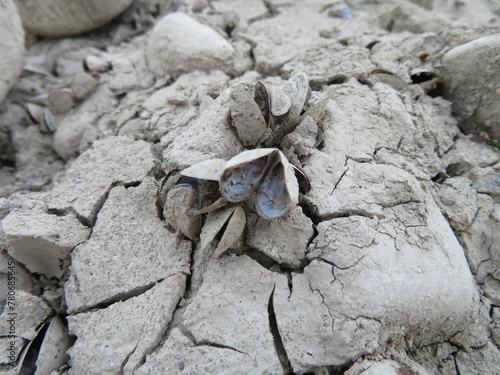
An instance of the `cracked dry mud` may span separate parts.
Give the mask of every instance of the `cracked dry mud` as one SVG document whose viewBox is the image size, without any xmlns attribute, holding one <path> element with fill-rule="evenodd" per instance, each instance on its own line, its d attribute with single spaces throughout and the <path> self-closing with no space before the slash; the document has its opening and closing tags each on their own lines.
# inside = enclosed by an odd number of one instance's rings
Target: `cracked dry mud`
<svg viewBox="0 0 500 375">
<path fill-rule="evenodd" d="M 244 0 L 136 0 L 121 16 L 98 29 L 76 37 L 48 39 L 27 34 L 23 71 L 19 78 L 14 68 L 3 80 L 0 92 L 12 87 L 0 107 L 0 300 L 0 374 L 172 374 L 459 375 L 500 373 L 500 153 L 498 149 L 498 104 L 500 8 L 493 0 L 450 2 L 439 0 L 342 1 Z M 282 83 L 299 71 L 307 71 L 312 92 L 309 105 L 322 102 L 323 112 L 314 119 L 323 133 L 323 142 L 317 149 L 294 133 L 280 144 L 285 155 L 301 166 L 312 187 L 300 196 L 299 205 L 278 219 L 265 220 L 245 205 L 246 225 L 243 236 L 219 257 L 210 257 L 221 237 L 211 233 L 210 244 L 190 240 L 167 225 L 156 195 L 164 175 L 212 158 L 229 159 L 245 149 L 230 120 L 230 87 L 239 81 Z M 53 97 L 69 92 L 85 71 L 99 82 L 76 101 L 58 102 Z M 15 336 L 9 337 L 8 269 L 15 269 Z M 12 9 L 8 1 L 0 10 Z"/>
</svg>

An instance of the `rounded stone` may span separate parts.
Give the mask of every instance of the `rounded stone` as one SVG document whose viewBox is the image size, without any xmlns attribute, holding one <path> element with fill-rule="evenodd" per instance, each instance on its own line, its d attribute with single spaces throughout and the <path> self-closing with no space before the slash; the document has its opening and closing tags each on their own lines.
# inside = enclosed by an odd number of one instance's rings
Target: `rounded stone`
<svg viewBox="0 0 500 375">
<path fill-rule="evenodd" d="M 232 45 L 212 28 L 199 22 L 193 18 L 183 13 L 171 13 L 166 16 L 156 25 L 148 39 L 146 54 L 149 67 L 157 77 L 172 75 L 177 76 L 184 73 L 196 70 L 207 71 L 218 69 L 226 72 L 232 68 L 233 56 L 235 51 Z"/>
<path fill-rule="evenodd" d="M 500 101 L 500 90 L 498 84 L 500 78 L 500 34 L 495 34 L 477 39 L 454 48 L 447 52 L 442 59 L 443 68 L 441 79 L 445 93 L 445 97 L 453 102 L 453 111 L 459 116 L 461 129 L 467 133 L 478 133 L 485 130 L 493 139 L 500 139 L 500 118 L 497 105 Z"/>
<path fill-rule="evenodd" d="M 16 4 L 19 10 L 23 24 L 26 30 L 34 34 L 49 37 L 59 37 L 77 35 L 89 31 L 98 27 L 113 19 L 125 10 L 132 2 L 132 0 L 16 0 Z"/>
<path fill-rule="evenodd" d="M 10 89 L 17 80 L 22 71 L 24 51 L 24 32 L 20 17 L 14 3 L 10 0 L 4 0 L 0 2 L 0 34 L 2 37 L 0 40 L 0 50 L 9 52 L 0 54 L 0 103 L 4 99 Z"/>
</svg>

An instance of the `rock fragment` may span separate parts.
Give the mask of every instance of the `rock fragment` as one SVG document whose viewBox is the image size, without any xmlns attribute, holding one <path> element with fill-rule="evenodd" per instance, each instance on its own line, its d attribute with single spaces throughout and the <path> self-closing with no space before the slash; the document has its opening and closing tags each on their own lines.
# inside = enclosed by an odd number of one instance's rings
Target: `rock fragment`
<svg viewBox="0 0 500 375">
<path fill-rule="evenodd" d="M 49 213 L 37 206 L 32 209 L 21 209 L 13 211 L 1 221 L 2 229 L 6 235 L 8 245 L 7 249 L 10 255 L 28 268 L 31 272 L 43 274 L 49 278 L 52 277 L 61 278 L 69 261 L 68 257 L 73 248 L 87 239 L 90 233 L 90 229 L 82 225 L 74 215 L 58 216 Z"/>
<path fill-rule="evenodd" d="M 77 375 L 82 373 L 99 375 L 124 374 L 131 375 L 141 363 L 143 357 L 159 343 L 171 319 L 176 306 L 184 292 L 186 279 L 184 275 L 173 275 L 160 282 L 144 293 L 123 302 L 117 302 L 105 309 L 73 315 L 68 317 L 70 333 L 77 337 L 75 344 L 68 352 L 71 357 L 72 365 L 69 374 Z"/>
<path fill-rule="evenodd" d="M 267 220 L 261 217 L 253 216 L 249 221 L 247 228 L 247 244 L 252 247 L 262 252 L 271 258 L 280 263 L 293 267 L 298 267 L 304 259 L 307 249 L 308 242 L 314 233 L 312 222 L 302 211 L 301 207 L 296 207 L 289 213 L 279 218 L 272 220 Z"/>
<path fill-rule="evenodd" d="M 445 97 L 453 102 L 453 108 L 461 120 L 459 125 L 463 131 L 470 133 L 478 133 L 485 130 L 493 139 L 500 139 L 500 121 L 498 113 L 498 103 L 500 99 L 500 92 L 498 85 L 500 78 L 500 72 L 498 68 L 500 64 L 500 33 L 477 39 L 454 48 L 446 53 L 442 60 L 443 68 L 441 79 L 445 93 Z"/>
<path fill-rule="evenodd" d="M 65 210 L 72 209 L 79 215 L 89 222 L 94 222 L 96 214 L 112 185 L 119 183 L 128 184 L 140 181 L 154 168 L 154 156 L 150 145 L 142 141 L 135 142 L 123 137 L 111 137 L 104 140 L 95 142 L 93 148 L 82 154 L 71 166 L 50 192 L 42 195 L 44 200 L 50 209 Z"/>
<path fill-rule="evenodd" d="M 176 235 L 168 231 L 158 216 L 156 208 L 156 196 L 158 187 L 152 178 L 147 178 L 137 187 L 119 187 L 113 188 L 99 214 L 90 239 L 75 249 L 71 256 L 71 275 L 64 288 L 69 312 L 81 311 L 102 303 L 112 302 L 146 288 L 156 282 L 176 274 L 189 274 L 190 241 L 178 239 Z"/>
<path fill-rule="evenodd" d="M 147 44 L 146 53 L 149 67 L 158 78 L 169 74 L 175 76 L 196 70 L 208 71 L 218 69 L 227 72 L 231 71 L 233 63 L 233 57 L 235 50 L 229 42 L 209 26 L 203 25 L 193 18 L 183 13 L 170 13 L 158 22 L 149 37 Z"/>
</svg>

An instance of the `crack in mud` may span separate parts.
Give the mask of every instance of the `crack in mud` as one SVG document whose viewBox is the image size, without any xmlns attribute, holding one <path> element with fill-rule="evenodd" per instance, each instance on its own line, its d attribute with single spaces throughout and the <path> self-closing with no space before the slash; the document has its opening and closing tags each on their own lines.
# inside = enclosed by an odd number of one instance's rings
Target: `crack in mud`
<svg viewBox="0 0 500 375">
<path fill-rule="evenodd" d="M 285 374 L 294 374 L 293 368 L 289 359 L 280 334 L 275 313 L 274 306 L 274 298 L 275 286 L 274 286 L 269 299 L 268 308 L 269 323 L 270 331 L 273 337 L 274 344 L 278 358 Z"/>
</svg>

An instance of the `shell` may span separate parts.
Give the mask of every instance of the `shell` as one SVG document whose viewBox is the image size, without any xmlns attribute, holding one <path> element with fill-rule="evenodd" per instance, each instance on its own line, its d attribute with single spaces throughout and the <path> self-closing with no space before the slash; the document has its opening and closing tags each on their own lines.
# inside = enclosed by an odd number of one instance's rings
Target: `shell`
<svg viewBox="0 0 500 375">
<path fill-rule="evenodd" d="M 26 108 L 30 117 L 34 123 L 41 124 L 43 121 L 43 115 L 44 109 L 42 106 L 35 104 L 31 103 L 27 103 Z"/>
<path fill-rule="evenodd" d="M 270 101 L 267 89 L 265 85 L 261 81 L 257 81 L 254 87 L 254 100 L 258 105 L 265 120 L 266 124 L 269 124 L 270 110 Z"/>
<path fill-rule="evenodd" d="M 267 124 L 262 112 L 254 97 L 252 90 L 253 86 L 246 82 L 239 82 L 231 88 L 230 101 L 230 110 L 234 126 L 240 139 L 245 146 L 257 145 L 266 132 Z"/>
<path fill-rule="evenodd" d="M 220 177 L 220 186 L 222 195 L 229 201 L 236 202 L 245 200 L 256 195 L 256 208 L 259 215 L 268 219 L 274 219 L 284 214 L 297 205 L 298 201 L 298 184 L 293 168 L 281 151 L 275 148 L 266 148 L 242 152 L 228 161 Z"/>
<path fill-rule="evenodd" d="M 225 167 L 220 176 L 220 187 L 222 195 L 230 202 L 237 202 L 245 200 L 253 195 L 268 170 L 270 160 L 277 158 L 270 155 L 275 155 L 280 151 L 273 148 L 265 148 L 252 150 L 242 152 L 231 159 L 226 163 Z"/>
<path fill-rule="evenodd" d="M 72 79 L 71 84 L 71 90 L 74 97 L 77 101 L 81 101 L 85 99 L 93 93 L 98 85 L 98 81 L 91 75 L 83 72 L 78 74 Z"/>
<path fill-rule="evenodd" d="M 273 86 L 266 86 L 269 97 L 270 106 L 270 110 L 271 114 L 275 117 L 280 117 L 285 115 L 290 112 L 291 105 L 291 101 L 289 96 L 284 93 L 281 87 Z"/>
<path fill-rule="evenodd" d="M 299 116 L 303 108 L 307 102 L 309 98 L 310 94 L 310 89 L 309 85 L 308 76 L 306 72 L 300 72 L 289 79 L 284 85 L 282 90 L 284 94 L 290 98 L 291 104 L 289 113 L 287 121 L 292 122 L 296 120 Z"/>
<path fill-rule="evenodd" d="M 55 90 L 50 93 L 48 97 L 48 102 L 51 109 L 56 113 L 61 113 L 59 114 L 67 113 L 70 109 L 74 107 L 76 103 L 75 102 L 72 92 L 68 89 L 58 89 L 60 90 Z"/>
<path fill-rule="evenodd" d="M 220 239 L 216 247 L 212 256 L 214 258 L 218 257 L 235 243 L 242 234 L 246 223 L 246 216 L 245 212 L 241 206 L 233 206 L 217 211 L 213 212 L 207 215 L 207 219 L 200 236 L 201 238 L 200 248 L 205 249 L 208 245 L 218 237 Z"/>
<path fill-rule="evenodd" d="M 221 172 L 225 165 L 227 161 L 223 159 L 209 159 L 204 161 L 197 163 L 185 169 L 180 172 L 183 176 L 190 177 L 202 180 L 207 180 L 218 181 Z"/>
<path fill-rule="evenodd" d="M 49 109 L 45 107 L 43 114 L 43 118 L 41 123 L 40 124 L 40 131 L 43 133 L 52 133 L 56 131 L 57 127 L 54 119 Z"/>
<path fill-rule="evenodd" d="M 162 185 L 161 192 L 165 195 L 163 211 L 164 217 L 171 226 L 185 235 L 192 240 L 198 240 L 202 227 L 201 217 L 197 215 L 193 215 L 191 211 L 199 208 L 200 202 L 200 191 L 201 189 L 199 180 L 187 177 L 175 175 L 170 177 L 177 181 L 171 186 L 168 181 Z"/>
<path fill-rule="evenodd" d="M 272 166 L 268 174 L 264 179 L 259 187 L 256 197 L 256 208 L 259 215 L 267 219 L 275 219 L 287 213 L 298 204 L 298 198 L 299 194 L 298 183 L 293 167 L 286 159 L 280 151 L 279 154 L 280 162 Z"/>
</svg>

